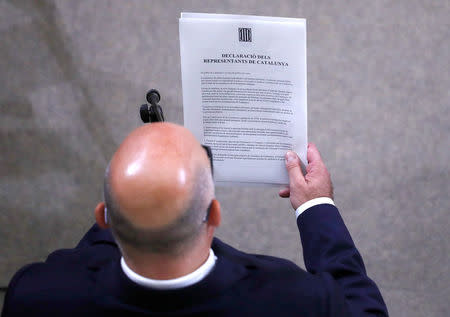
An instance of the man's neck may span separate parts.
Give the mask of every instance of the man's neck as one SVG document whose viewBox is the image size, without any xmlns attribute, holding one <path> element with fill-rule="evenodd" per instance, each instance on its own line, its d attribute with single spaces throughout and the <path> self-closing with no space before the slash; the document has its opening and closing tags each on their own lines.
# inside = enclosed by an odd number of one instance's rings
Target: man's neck
<svg viewBox="0 0 450 317">
<path fill-rule="evenodd" d="M 123 257 L 128 267 L 137 274 L 150 279 L 161 280 L 166 280 L 181 277 L 193 272 L 203 264 L 208 259 L 209 253 L 209 247 L 199 247 L 190 250 L 188 253 L 175 256 L 171 255 L 151 254 L 140 254 L 135 256 L 134 255 L 123 251 Z"/>
</svg>

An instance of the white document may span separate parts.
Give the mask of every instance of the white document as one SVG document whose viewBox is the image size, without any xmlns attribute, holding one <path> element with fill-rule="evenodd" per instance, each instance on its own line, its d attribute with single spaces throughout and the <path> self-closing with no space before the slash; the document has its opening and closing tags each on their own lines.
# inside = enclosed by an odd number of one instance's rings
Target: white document
<svg viewBox="0 0 450 317">
<path fill-rule="evenodd" d="M 211 147 L 214 161 L 214 177 L 217 184 L 234 183 L 273 184 L 288 184 L 288 175 L 285 167 L 284 156 L 289 149 L 295 151 L 306 166 L 307 132 L 306 46 L 306 21 L 302 19 L 216 14 L 182 13 L 179 22 L 184 119 L 184 124 L 198 139 L 202 143 Z"/>
</svg>

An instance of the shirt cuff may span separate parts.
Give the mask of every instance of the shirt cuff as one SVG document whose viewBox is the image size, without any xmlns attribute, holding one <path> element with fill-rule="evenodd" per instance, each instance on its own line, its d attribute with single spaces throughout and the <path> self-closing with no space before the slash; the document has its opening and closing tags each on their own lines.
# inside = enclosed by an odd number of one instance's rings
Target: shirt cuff
<svg viewBox="0 0 450 317">
<path fill-rule="evenodd" d="M 331 198 L 327 197 L 321 197 L 313 199 L 312 199 L 304 203 L 297 208 L 295 212 L 296 218 L 298 218 L 303 212 L 312 207 L 321 204 L 330 204 L 334 206 L 335 206 L 334 202 Z"/>
</svg>

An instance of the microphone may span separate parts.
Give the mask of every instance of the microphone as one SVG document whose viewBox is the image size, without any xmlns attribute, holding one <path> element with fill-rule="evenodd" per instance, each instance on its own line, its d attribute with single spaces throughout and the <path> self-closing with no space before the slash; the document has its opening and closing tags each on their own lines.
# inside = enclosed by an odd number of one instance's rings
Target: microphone
<svg viewBox="0 0 450 317">
<path fill-rule="evenodd" d="M 146 99 L 150 105 L 146 104 L 141 105 L 140 110 L 140 117 L 144 123 L 153 122 L 163 122 L 165 121 L 162 109 L 160 105 L 158 104 L 161 98 L 159 93 L 156 89 L 152 89 L 147 92 Z"/>
<path fill-rule="evenodd" d="M 161 98 L 160 94 L 157 89 L 152 89 L 147 92 L 146 97 L 147 100 L 150 105 L 144 104 L 140 106 L 140 117 L 144 123 L 155 122 L 163 122 L 165 121 L 162 109 L 160 105 L 158 104 Z M 205 150 L 210 162 L 211 171 L 213 174 L 213 155 L 210 147 L 206 145 L 201 145 Z"/>
</svg>

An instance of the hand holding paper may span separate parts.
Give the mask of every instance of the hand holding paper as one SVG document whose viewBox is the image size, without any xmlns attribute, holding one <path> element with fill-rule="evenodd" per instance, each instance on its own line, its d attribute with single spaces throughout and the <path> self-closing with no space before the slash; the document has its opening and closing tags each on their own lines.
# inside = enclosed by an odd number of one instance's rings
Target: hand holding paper
<svg viewBox="0 0 450 317">
<path fill-rule="evenodd" d="M 318 150 L 314 144 L 309 144 L 307 154 L 309 164 L 306 168 L 306 175 L 303 175 L 300 164 L 301 164 L 300 160 L 296 153 L 291 151 L 286 153 L 286 166 L 289 176 L 289 187 L 280 190 L 279 195 L 285 198 L 289 197 L 293 208 L 296 209 L 304 203 L 312 199 L 322 197 L 328 197 L 333 199 L 333 189 L 330 175 L 322 159 Z"/>
</svg>

